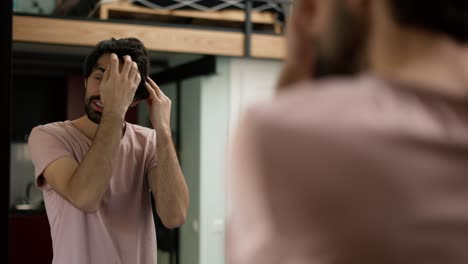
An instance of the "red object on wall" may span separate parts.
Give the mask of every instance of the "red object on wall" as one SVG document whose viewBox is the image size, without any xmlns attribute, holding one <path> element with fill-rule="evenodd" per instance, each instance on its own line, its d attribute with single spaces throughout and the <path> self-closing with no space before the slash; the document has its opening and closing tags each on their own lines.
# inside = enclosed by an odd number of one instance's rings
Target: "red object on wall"
<svg viewBox="0 0 468 264">
<path fill-rule="evenodd" d="M 67 119 L 72 120 L 80 117 L 85 114 L 84 106 L 85 102 L 85 96 L 84 77 L 79 74 L 69 75 L 67 82 Z"/>
<path fill-rule="evenodd" d="M 21 264 L 25 263 L 44 264 L 48 264 L 52 263 L 53 254 L 52 251 L 52 244 L 49 225 L 47 217 L 45 213 L 10 213 L 9 218 L 9 241 L 8 245 L 9 249 L 9 264 Z"/>
</svg>

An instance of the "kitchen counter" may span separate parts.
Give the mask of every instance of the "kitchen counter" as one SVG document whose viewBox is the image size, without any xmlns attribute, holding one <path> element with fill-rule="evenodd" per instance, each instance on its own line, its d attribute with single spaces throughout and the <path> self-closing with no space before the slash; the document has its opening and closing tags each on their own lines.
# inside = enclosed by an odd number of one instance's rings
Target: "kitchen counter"
<svg viewBox="0 0 468 264">
<path fill-rule="evenodd" d="M 29 204 L 19 204 L 15 206 L 10 207 L 9 212 L 10 215 L 39 215 L 46 214 L 45 207 L 43 203 L 41 203 L 41 204 L 33 206 Z"/>
<path fill-rule="evenodd" d="M 9 214 L 12 215 L 39 215 L 46 214 L 45 208 L 36 209 L 20 210 L 14 208 L 10 208 L 9 210 Z"/>
</svg>

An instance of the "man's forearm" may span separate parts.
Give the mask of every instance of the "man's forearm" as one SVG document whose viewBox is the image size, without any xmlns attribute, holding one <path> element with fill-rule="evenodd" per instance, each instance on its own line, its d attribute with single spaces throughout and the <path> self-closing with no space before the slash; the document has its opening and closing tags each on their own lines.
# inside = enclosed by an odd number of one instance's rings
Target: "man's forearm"
<svg viewBox="0 0 468 264">
<path fill-rule="evenodd" d="M 74 199 L 74 203 L 80 207 L 80 209 L 91 212 L 97 210 L 104 194 L 108 187 L 116 160 L 116 154 L 119 149 L 122 132 L 123 117 L 112 113 L 102 114 L 101 122 L 98 128 L 94 139 L 92 145 L 73 175 L 69 183 L 69 189 L 72 193 L 71 197 Z"/>
<path fill-rule="evenodd" d="M 189 203 L 189 199 L 188 188 L 181 170 L 174 146 L 171 138 L 170 131 L 158 133 L 157 141 L 158 165 L 149 172 L 149 181 L 155 200 L 159 216 L 166 227 L 170 228 L 174 228 L 184 223 Z"/>
</svg>

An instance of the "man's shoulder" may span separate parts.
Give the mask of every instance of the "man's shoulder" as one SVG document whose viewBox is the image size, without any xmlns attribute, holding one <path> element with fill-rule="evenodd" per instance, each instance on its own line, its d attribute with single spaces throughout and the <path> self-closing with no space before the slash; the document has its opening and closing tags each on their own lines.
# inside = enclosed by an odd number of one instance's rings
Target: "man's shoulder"
<svg viewBox="0 0 468 264">
<path fill-rule="evenodd" d="M 71 131 L 66 127 L 70 125 L 66 123 L 69 121 L 56 121 L 58 122 L 53 122 L 45 124 L 38 125 L 32 128 L 28 137 L 28 145 L 33 146 L 43 147 L 49 144 L 55 144 L 59 142 L 61 144 L 68 145 L 72 136 L 73 138 Z"/>
<path fill-rule="evenodd" d="M 57 121 L 55 122 L 54 122 L 38 125 L 32 128 L 30 135 L 31 134 L 32 135 L 36 133 L 38 133 L 45 132 L 54 134 L 56 133 L 60 133 L 64 131 L 65 131 L 67 124 L 68 121 Z"/>
<path fill-rule="evenodd" d="M 295 85 L 272 100 L 251 106 L 247 113 L 252 118 L 257 122 L 281 127 L 298 128 L 316 128 L 330 129 L 352 125 L 353 122 L 362 122 L 371 119 L 376 113 L 371 110 L 375 105 L 376 98 L 382 96 L 381 91 L 377 88 L 380 84 L 371 78 L 361 78 L 357 77 L 351 78 L 342 77 L 338 78 L 328 78 L 320 80 L 303 82 Z"/>
<path fill-rule="evenodd" d="M 358 101 L 366 100 L 369 96 L 373 96 L 376 86 L 382 85 L 376 79 L 365 76 L 359 76 L 355 77 L 332 77 L 315 80 L 310 80 L 299 83 L 292 86 L 284 92 L 272 100 L 271 108 L 277 108 L 290 107 L 294 105 L 305 107 L 312 109 L 327 108 L 333 108 L 339 105 L 344 107 L 349 106 L 355 106 Z"/>
<path fill-rule="evenodd" d="M 155 130 L 149 127 L 137 124 L 131 123 L 127 123 L 127 124 L 134 132 L 139 133 L 153 133 L 151 132 Z"/>
<path fill-rule="evenodd" d="M 149 137 L 151 137 L 155 134 L 155 130 L 149 127 L 137 124 L 131 123 L 127 123 L 127 124 L 129 128 L 136 137 L 136 139 L 145 139 Z"/>
</svg>

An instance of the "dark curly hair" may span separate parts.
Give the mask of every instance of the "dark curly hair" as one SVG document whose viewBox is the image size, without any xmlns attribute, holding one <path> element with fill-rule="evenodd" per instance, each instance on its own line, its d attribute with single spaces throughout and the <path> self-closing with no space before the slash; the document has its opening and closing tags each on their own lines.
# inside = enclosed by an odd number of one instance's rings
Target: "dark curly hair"
<svg viewBox="0 0 468 264">
<path fill-rule="evenodd" d="M 136 38 L 124 38 L 118 39 L 112 38 L 110 39 L 99 42 L 92 51 L 86 58 L 84 64 L 84 77 L 87 79 L 91 74 L 93 69 L 96 65 L 99 58 L 106 53 L 115 53 L 122 61 L 124 55 L 128 55 L 137 63 L 141 77 L 141 81 L 135 94 L 135 100 L 148 98 L 149 94 L 145 86 L 145 83 L 150 70 L 150 66 L 148 52 L 143 43 Z"/>
<path fill-rule="evenodd" d="M 468 40 L 468 0 L 389 0 L 390 8 L 395 19 L 402 25 L 420 28 L 431 31 L 431 32 L 444 34 L 452 38 L 459 43 L 466 43 Z"/>
</svg>

